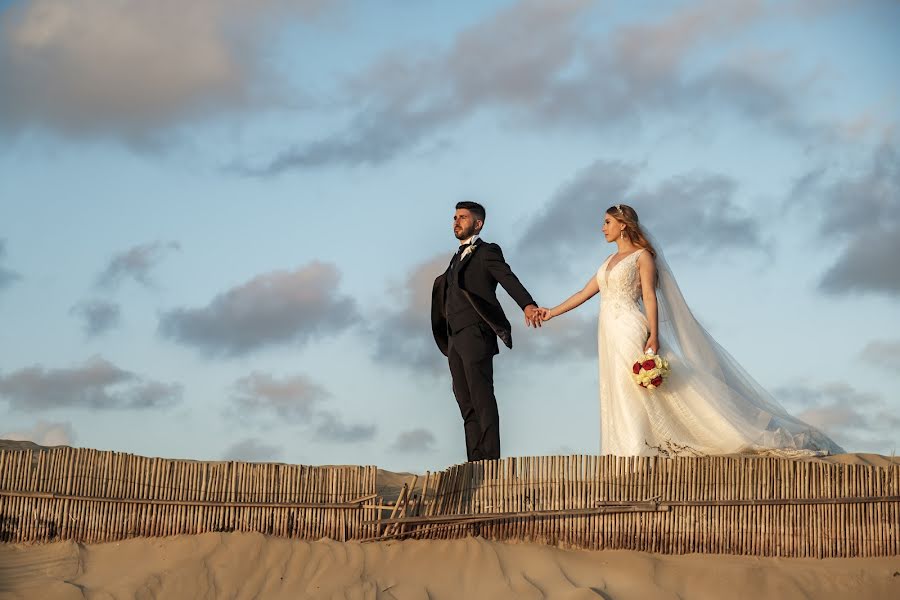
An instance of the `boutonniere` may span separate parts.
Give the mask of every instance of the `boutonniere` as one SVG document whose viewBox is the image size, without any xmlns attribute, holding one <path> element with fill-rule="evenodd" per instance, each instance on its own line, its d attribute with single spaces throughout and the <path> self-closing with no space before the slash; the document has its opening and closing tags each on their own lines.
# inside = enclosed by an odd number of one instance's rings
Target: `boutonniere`
<svg viewBox="0 0 900 600">
<path fill-rule="evenodd" d="M 475 250 L 476 244 L 472 243 L 474 244 L 467 245 L 469 246 L 463 250 L 460 260 L 463 260 L 468 256 Z"/>
</svg>

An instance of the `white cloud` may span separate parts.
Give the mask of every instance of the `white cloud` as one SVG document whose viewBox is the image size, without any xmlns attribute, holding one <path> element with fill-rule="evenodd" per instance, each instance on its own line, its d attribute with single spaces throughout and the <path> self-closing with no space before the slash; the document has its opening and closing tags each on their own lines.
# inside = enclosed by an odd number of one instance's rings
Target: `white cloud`
<svg viewBox="0 0 900 600">
<path fill-rule="evenodd" d="M 155 135 L 156 129 L 229 109 L 270 102 L 278 86 L 264 67 L 263 50 L 272 28 L 287 19 L 312 16 L 329 3 L 325 0 L 122 0 L 35 0 L 13 3 L 5 9 L 0 27 L 0 80 L 4 81 L 4 100 L 0 107 L 0 128 L 16 129 L 33 123 L 70 134 L 112 134 L 134 139 Z"/>
<path fill-rule="evenodd" d="M 345 91 L 348 101 L 362 107 L 345 131 L 286 150 L 263 167 L 238 167 L 239 171 L 255 174 L 271 174 L 294 168 L 305 168 L 328 164 L 379 164 L 414 146 L 440 126 L 458 120 L 487 105 L 502 104 L 517 105 L 540 93 L 571 60 L 577 47 L 573 34 L 579 16 L 592 4 L 591 0 L 561 0 L 550 2 L 523 0 L 501 10 L 495 16 L 460 33 L 452 46 L 444 52 L 389 53 L 352 81 Z"/>
<path fill-rule="evenodd" d="M 354 79 L 346 91 L 346 103 L 359 108 L 344 129 L 288 148 L 260 167 L 237 167 L 240 172 L 262 175 L 326 165 L 377 165 L 416 148 L 441 130 L 483 111 L 497 110 L 503 122 L 531 127 L 573 127 L 581 131 L 628 131 L 631 136 L 648 116 L 673 114 L 702 121 L 712 114 L 732 115 L 789 136 L 803 135 L 806 140 L 829 131 L 812 122 L 800 107 L 813 82 L 787 73 L 790 55 L 760 62 L 758 54 L 741 49 L 722 54 L 708 53 L 708 63 L 698 70 L 690 60 L 716 42 L 755 26 L 776 14 L 783 19 L 787 15 L 761 0 L 708 0 L 660 12 L 654 21 L 621 24 L 611 34 L 597 35 L 587 24 L 597 3 L 586 0 L 545 1 L 523 0 L 502 8 L 495 15 L 460 32 L 447 48 L 387 54 Z"/>
<path fill-rule="evenodd" d="M 900 425 L 900 416 L 880 394 L 860 391 L 846 382 L 833 381 L 816 384 L 797 383 L 774 390 L 774 395 L 778 398 L 801 419 L 818 428 L 850 452 L 863 451 L 889 453 L 898 448 Z"/>
<path fill-rule="evenodd" d="M 159 331 L 165 337 L 195 348 L 210 356 L 235 356 L 244 355 L 267 346 L 294 342 L 305 343 L 315 338 L 339 332 L 349 327 L 359 319 L 354 299 L 338 293 L 339 271 L 334 265 L 314 262 L 293 271 L 276 271 L 260 275 L 215 297 L 207 306 L 200 308 L 177 308 L 166 312 L 160 317 Z"/>
<path fill-rule="evenodd" d="M 819 238 L 831 245 L 836 241 L 842 245 L 840 254 L 822 276 L 819 285 L 820 289 L 829 294 L 876 293 L 896 297 L 900 292 L 900 262 L 894 259 L 900 252 L 900 156 L 894 139 L 887 139 L 868 156 L 864 164 L 855 168 L 818 168 L 799 179 L 794 188 L 793 197 L 803 200 L 806 206 L 815 206 L 819 219 Z"/>
<path fill-rule="evenodd" d="M 247 438 L 234 443 L 226 449 L 223 456 L 224 460 L 230 460 L 252 462 L 270 462 L 279 458 L 283 455 L 283 449 L 275 445 L 266 443 L 256 439 Z"/>
<path fill-rule="evenodd" d="M 133 247 L 112 257 L 106 267 L 97 279 L 97 286 L 107 288 L 114 288 L 127 279 L 131 279 L 146 287 L 153 287 L 151 271 L 170 251 L 180 251 L 180 245 L 176 242 L 153 242 Z"/>
<path fill-rule="evenodd" d="M 74 442 L 75 436 L 71 423 L 67 422 L 51 422 L 40 420 L 32 429 L 25 431 L 13 431 L 0 433 L 0 439 L 19 441 L 29 441 L 42 446 L 69 446 Z"/>
<path fill-rule="evenodd" d="M 255 372 L 236 381 L 229 409 L 225 411 L 227 416 L 246 422 L 261 424 L 267 423 L 266 428 L 287 424 L 298 426 L 312 433 L 316 439 L 328 442 L 350 443 L 371 440 L 378 429 L 375 425 L 348 423 L 337 413 L 324 407 L 331 395 L 326 389 L 305 375 L 296 375 L 279 378 L 270 374 Z"/>
<path fill-rule="evenodd" d="M 431 301 L 434 280 L 446 270 L 453 255 L 449 252 L 437 255 L 414 266 L 400 285 L 393 286 L 385 296 L 392 299 L 392 307 L 380 311 L 371 326 L 375 344 L 373 358 L 380 363 L 410 367 L 414 372 L 441 373 L 446 371 L 446 359 L 436 345 L 431 328 Z"/>
<path fill-rule="evenodd" d="M 375 435 L 377 428 L 375 424 L 346 423 L 341 416 L 333 412 L 322 412 L 317 415 L 318 421 L 315 430 L 316 439 L 332 442 L 345 443 L 351 443 L 371 440 Z"/>
<path fill-rule="evenodd" d="M 900 340 L 876 340 L 868 343 L 860 353 L 859 357 L 868 364 L 877 369 L 885 369 L 896 373 L 900 373 Z"/>
<path fill-rule="evenodd" d="M 820 282 L 820 288 L 827 293 L 870 292 L 886 294 L 896 297 L 900 294 L 900 262 L 896 259 L 900 254 L 900 224 L 893 226 L 882 226 L 866 234 L 857 236 L 849 243 L 840 257 L 823 275 Z"/>
<path fill-rule="evenodd" d="M 121 315 L 121 311 L 119 305 L 114 303 L 102 300 L 92 300 L 78 303 L 71 309 L 70 313 L 82 318 L 83 324 L 85 334 L 90 337 L 101 335 L 118 325 Z"/>
<path fill-rule="evenodd" d="M 166 407 L 180 402 L 182 393 L 181 385 L 146 380 L 133 373 L 122 369 L 100 357 L 93 357 L 80 366 L 69 368 L 48 369 L 40 365 L 35 365 L 0 376 L 0 398 L 6 398 L 11 408 L 22 411 L 31 412 L 61 408 L 114 409 L 146 409 Z"/>
<path fill-rule="evenodd" d="M 256 415 L 263 413 L 270 413 L 282 420 L 298 423 L 310 421 L 317 406 L 330 395 L 325 389 L 304 375 L 298 375 L 279 379 L 267 373 L 255 372 L 236 381 L 234 385 L 235 392 L 233 402 L 235 410 L 243 416 Z"/>
<path fill-rule="evenodd" d="M 738 186 L 734 180 L 718 174 L 696 173 L 670 178 L 649 189 L 642 187 L 641 178 L 646 169 L 641 165 L 599 160 L 578 172 L 556 192 L 544 208 L 526 223 L 514 254 L 528 261 L 529 265 L 545 272 L 565 273 L 567 265 L 575 264 L 594 245 L 603 240 L 601 226 L 606 209 L 617 203 L 627 203 L 636 209 L 642 223 L 668 253 L 683 252 L 709 254 L 712 250 L 718 255 L 731 251 L 760 251 L 764 246 L 758 219 L 741 208 L 735 199 Z M 684 230 L 690 230 L 691 236 L 684 236 Z"/>
<path fill-rule="evenodd" d="M 436 439 L 432 432 L 423 428 L 419 428 L 399 433 L 391 448 L 394 452 L 430 452 L 435 449 Z"/>
</svg>

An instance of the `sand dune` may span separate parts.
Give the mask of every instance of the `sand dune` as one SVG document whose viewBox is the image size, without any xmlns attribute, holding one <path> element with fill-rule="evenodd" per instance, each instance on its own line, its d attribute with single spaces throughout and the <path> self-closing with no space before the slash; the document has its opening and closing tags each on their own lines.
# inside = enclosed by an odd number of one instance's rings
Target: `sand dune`
<svg viewBox="0 0 900 600">
<path fill-rule="evenodd" d="M 38 598 L 42 599 L 115 598 L 215 599 L 219 598 L 312 599 L 558 599 L 751 598 L 879 599 L 900 597 L 900 557 L 872 559 L 768 559 L 707 555 L 663 556 L 621 551 L 588 552 L 527 544 L 501 544 L 477 538 L 453 541 L 410 541 L 373 543 L 307 542 L 266 537 L 256 533 L 213 533 L 160 539 L 140 539 L 90 546 L 67 542 L 38 546 L 0 546 L 0 598 Z"/>
<path fill-rule="evenodd" d="M 886 467 L 900 463 L 900 457 L 883 455 L 868 453 L 846 453 L 816 458 L 809 458 L 803 460 L 820 460 L 833 463 L 846 464 L 865 465 L 877 467 Z"/>
</svg>

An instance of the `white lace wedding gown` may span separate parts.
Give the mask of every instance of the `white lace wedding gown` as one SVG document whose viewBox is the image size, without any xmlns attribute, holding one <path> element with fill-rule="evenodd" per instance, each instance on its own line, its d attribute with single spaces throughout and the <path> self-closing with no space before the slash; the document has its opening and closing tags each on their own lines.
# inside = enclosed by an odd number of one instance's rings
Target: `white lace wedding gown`
<svg viewBox="0 0 900 600">
<path fill-rule="evenodd" d="M 611 256 L 600 267 L 597 276 L 601 297 L 598 332 L 602 453 L 617 455 L 656 455 L 661 447 L 669 451 L 684 447 L 703 454 L 720 454 L 742 452 L 772 452 L 787 454 L 842 453 L 842 449 L 820 431 L 789 414 L 756 383 L 709 335 L 690 314 L 665 263 L 657 262 L 661 290 L 677 297 L 677 301 L 667 305 L 669 298 L 657 293 L 660 309 L 660 354 L 670 360 L 671 374 L 660 388 L 649 391 L 636 384 L 631 377 L 632 364 L 642 355 L 649 331 L 648 321 L 642 309 L 641 284 L 637 262 L 642 250 L 638 250 L 607 269 Z"/>
</svg>

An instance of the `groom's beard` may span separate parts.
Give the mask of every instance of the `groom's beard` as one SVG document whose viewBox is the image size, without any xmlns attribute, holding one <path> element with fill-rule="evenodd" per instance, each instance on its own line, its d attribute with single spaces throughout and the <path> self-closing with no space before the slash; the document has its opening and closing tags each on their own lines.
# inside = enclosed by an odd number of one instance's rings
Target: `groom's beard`
<svg viewBox="0 0 900 600">
<path fill-rule="evenodd" d="M 475 226 L 472 227 L 459 229 L 454 231 L 455 236 L 459 241 L 465 240 L 475 235 Z"/>
</svg>

